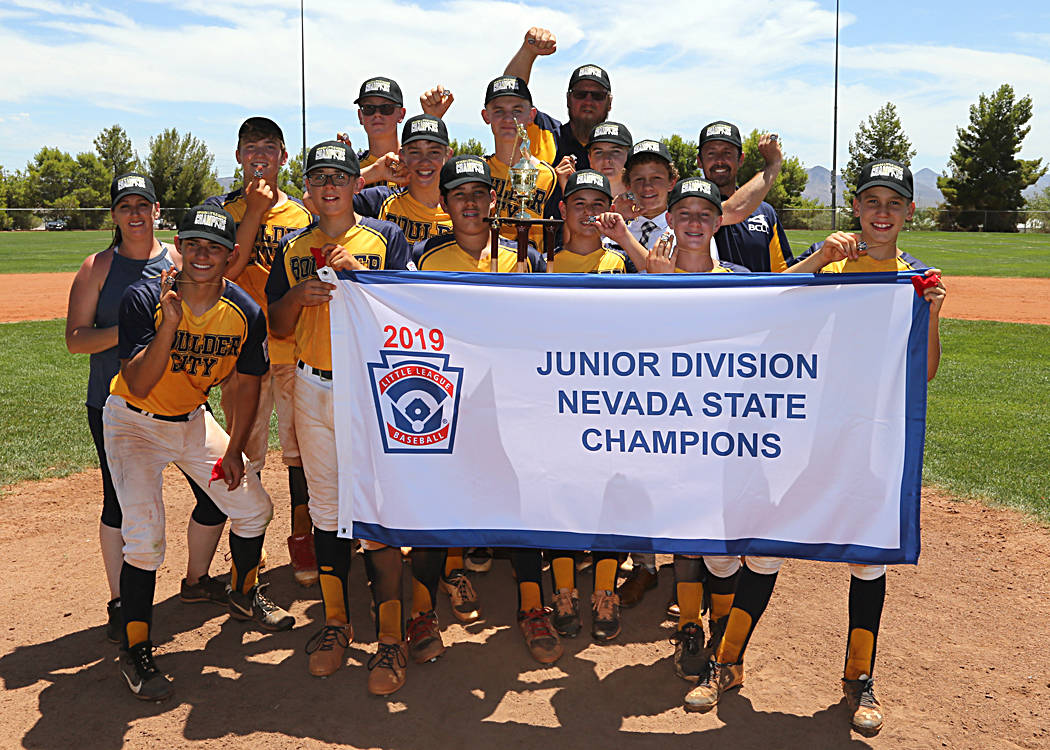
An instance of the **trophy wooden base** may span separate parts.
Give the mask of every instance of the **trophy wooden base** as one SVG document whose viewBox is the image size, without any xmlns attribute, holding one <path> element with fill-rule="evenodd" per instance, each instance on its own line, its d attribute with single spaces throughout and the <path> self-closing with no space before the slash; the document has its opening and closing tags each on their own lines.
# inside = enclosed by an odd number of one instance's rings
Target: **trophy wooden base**
<svg viewBox="0 0 1050 750">
<path fill-rule="evenodd" d="M 564 223 L 562 219 L 550 219 L 507 217 L 488 217 L 484 220 L 491 225 L 490 254 L 490 272 L 498 272 L 498 245 L 501 228 L 503 224 L 508 224 L 516 227 L 517 253 L 517 261 L 516 272 L 523 273 L 527 271 L 527 252 L 531 227 L 539 225 L 543 227 L 544 243 L 546 250 L 546 273 L 554 273 L 554 242 L 557 228 Z"/>
</svg>

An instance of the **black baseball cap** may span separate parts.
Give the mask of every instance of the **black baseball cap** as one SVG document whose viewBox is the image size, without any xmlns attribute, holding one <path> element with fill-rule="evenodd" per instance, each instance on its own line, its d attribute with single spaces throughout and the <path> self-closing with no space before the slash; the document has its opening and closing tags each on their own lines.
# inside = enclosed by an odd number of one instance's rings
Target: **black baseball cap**
<svg viewBox="0 0 1050 750">
<path fill-rule="evenodd" d="M 453 156 L 442 166 L 439 177 L 440 191 L 445 192 L 466 183 L 475 182 L 483 183 L 492 189 L 493 184 L 488 163 L 480 157 L 472 154 Z"/>
<path fill-rule="evenodd" d="M 589 64 L 578 67 L 574 70 L 570 78 L 568 89 L 570 90 L 579 82 L 585 80 L 593 81 L 604 87 L 607 91 L 611 91 L 611 83 L 607 72 L 599 66 Z"/>
<path fill-rule="evenodd" d="M 198 238 L 216 242 L 231 250 L 236 245 L 236 222 L 228 212 L 221 208 L 209 205 L 199 205 L 187 212 L 179 223 L 177 235 L 180 241 L 194 238 Z"/>
<path fill-rule="evenodd" d="M 253 116 L 245 120 L 241 125 L 238 132 L 238 144 L 246 138 L 253 140 L 269 137 L 277 139 L 284 147 L 285 141 L 283 132 L 276 122 L 269 118 L 261 116 Z"/>
<path fill-rule="evenodd" d="M 914 192 L 913 185 L 913 176 L 908 166 L 898 161 L 887 159 L 879 159 L 863 166 L 857 180 L 856 191 L 858 195 L 864 190 L 871 187 L 880 186 L 890 188 L 909 200 L 913 199 Z"/>
<path fill-rule="evenodd" d="M 739 129 L 736 125 L 725 121 L 716 121 L 707 125 L 701 129 L 699 137 L 699 146 L 702 147 L 706 142 L 718 140 L 725 141 L 734 145 L 739 149 L 742 149 L 742 141 Z"/>
<path fill-rule="evenodd" d="M 340 141 L 324 141 L 312 147 L 308 153 L 304 173 L 305 175 L 318 168 L 332 168 L 340 170 L 354 176 L 359 176 L 361 171 L 358 158 L 351 147 Z"/>
<path fill-rule="evenodd" d="M 156 191 L 151 179 L 146 175 L 136 172 L 131 172 L 116 177 L 111 184 L 111 209 L 124 197 L 130 195 L 138 195 L 143 197 L 151 203 L 157 203 Z"/>
<path fill-rule="evenodd" d="M 597 142 L 607 142 L 622 146 L 630 149 L 633 144 L 633 139 L 631 134 L 625 125 L 616 122 L 606 121 L 594 126 L 591 131 L 588 143 L 588 148 L 593 144 Z"/>
<path fill-rule="evenodd" d="M 611 200 L 612 196 L 611 184 L 606 176 L 594 170 L 588 169 L 575 172 L 569 176 L 562 197 L 567 198 L 573 193 L 582 190 L 595 190 L 604 194 Z"/>
<path fill-rule="evenodd" d="M 636 159 L 646 155 L 652 154 L 666 160 L 669 164 L 673 164 L 673 158 L 667 146 L 662 141 L 650 140 L 642 140 L 633 145 L 624 166 L 628 166 Z"/>
<path fill-rule="evenodd" d="M 522 78 L 514 76 L 501 76 L 490 81 L 486 88 L 485 101 L 486 106 L 492 100 L 498 97 L 508 95 L 516 96 L 528 100 L 531 106 L 533 100 L 531 93 L 526 83 Z"/>
<path fill-rule="evenodd" d="M 387 99 L 395 103 L 400 107 L 403 106 L 403 96 L 400 87 L 394 80 L 384 77 L 374 77 L 366 80 L 360 87 L 359 95 L 354 101 L 355 104 L 359 103 L 362 98 L 373 96 Z"/>
<path fill-rule="evenodd" d="M 693 177 L 679 180 L 668 195 L 668 211 L 672 208 L 676 203 L 687 198 L 701 198 L 713 204 L 717 209 L 720 215 L 723 213 L 720 189 L 712 182 L 703 178 Z"/>
<path fill-rule="evenodd" d="M 430 140 L 446 146 L 450 144 L 447 128 L 441 119 L 431 115 L 425 114 L 411 117 L 405 123 L 402 131 L 401 142 L 402 146 L 417 140 Z"/>
</svg>

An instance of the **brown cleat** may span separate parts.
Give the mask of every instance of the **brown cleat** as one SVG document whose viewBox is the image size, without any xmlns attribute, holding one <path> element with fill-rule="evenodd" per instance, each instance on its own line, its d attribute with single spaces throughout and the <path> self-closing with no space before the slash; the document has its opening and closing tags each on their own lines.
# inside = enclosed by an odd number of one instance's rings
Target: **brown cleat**
<svg viewBox="0 0 1050 750">
<path fill-rule="evenodd" d="M 883 715 L 879 701 L 875 698 L 873 690 L 873 680 L 863 674 L 859 680 L 842 680 L 843 691 L 847 702 L 852 712 L 851 723 L 852 727 L 863 735 L 872 736 L 876 734 L 881 730 L 883 723 Z"/>
<path fill-rule="evenodd" d="M 422 613 L 408 621 L 406 628 L 408 653 L 417 664 L 421 664 L 435 660 L 443 654 L 445 649 L 440 632 L 436 613 L 432 610 Z"/>
<path fill-rule="evenodd" d="M 613 591 L 605 590 L 600 590 L 593 593 L 591 599 L 591 610 L 592 620 L 591 633 L 594 640 L 600 642 L 608 642 L 617 637 L 621 632 L 620 615 L 620 599 L 618 594 Z"/>
<path fill-rule="evenodd" d="M 466 623 L 474 622 L 480 618 L 480 607 L 477 594 L 467 573 L 462 569 L 455 569 L 446 576 L 442 576 L 440 580 L 440 588 L 449 595 L 454 616 L 461 622 Z"/>
<path fill-rule="evenodd" d="M 367 665 L 369 672 L 367 687 L 369 692 L 373 695 L 380 696 L 390 695 L 398 690 L 405 684 L 407 660 L 406 655 L 406 645 L 404 641 L 391 639 L 386 636 L 381 636 L 378 645 L 377 652 L 369 661 Z"/>
<path fill-rule="evenodd" d="M 711 660 L 708 672 L 700 681 L 698 685 L 686 694 L 684 701 L 686 710 L 705 712 L 715 707 L 724 693 L 742 685 L 743 679 L 743 665 L 721 663 Z"/>
<path fill-rule="evenodd" d="M 651 572 L 643 566 L 636 566 L 622 586 L 619 586 L 620 606 L 627 608 L 635 607 L 643 598 L 647 590 L 651 590 L 657 586 L 658 579 L 656 574 Z"/>
<path fill-rule="evenodd" d="M 319 677 L 326 677 L 336 672 L 345 662 L 345 652 L 353 638 L 352 626 L 330 617 L 320 631 L 310 638 L 306 645 L 306 651 L 309 656 L 308 662 L 310 674 Z"/>
<path fill-rule="evenodd" d="M 316 583 L 319 578 L 314 548 L 313 532 L 301 535 L 293 535 L 288 537 L 288 547 L 295 580 L 300 586 L 309 587 Z"/>
<path fill-rule="evenodd" d="M 555 662 L 562 656 L 563 650 L 560 640 L 551 623 L 547 609 L 538 608 L 518 613 L 519 626 L 523 634 L 527 648 L 534 659 L 541 664 L 550 664 Z"/>
</svg>

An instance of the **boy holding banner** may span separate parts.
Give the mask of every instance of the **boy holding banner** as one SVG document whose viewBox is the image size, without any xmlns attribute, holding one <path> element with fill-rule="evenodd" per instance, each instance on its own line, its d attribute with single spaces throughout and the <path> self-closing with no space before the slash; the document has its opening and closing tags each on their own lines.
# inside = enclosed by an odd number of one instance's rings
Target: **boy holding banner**
<svg viewBox="0 0 1050 750">
<path fill-rule="evenodd" d="M 420 271 L 476 272 L 489 270 L 491 254 L 497 252 L 499 272 L 513 272 L 517 264 L 517 248 L 511 241 L 500 236 L 497 248 L 491 247 L 492 232 L 485 220 L 497 205 L 497 197 L 488 161 L 476 156 L 462 155 L 451 158 L 442 168 L 440 178 L 442 205 L 451 218 L 452 232 L 417 244 L 414 250 L 415 262 Z M 559 659 L 563 649 L 544 606 L 542 588 L 542 559 L 539 549 L 510 549 L 510 559 L 518 586 L 518 622 L 530 653 L 540 664 L 551 664 Z M 476 596 L 463 569 L 462 551 L 450 551 L 444 585 L 449 592 L 458 618 L 467 622 L 477 617 Z M 545 259 L 531 245 L 528 249 L 528 271 L 543 273 L 546 269 Z"/>
<path fill-rule="evenodd" d="M 929 322 L 927 378 L 934 378 L 940 361 L 939 314 L 946 293 L 937 269 L 932 269 L 897 248 L 899 233 L 914 213 L 913 178 L 907 166 L 885 158 L 865 165 L 860 172 L 852 207 L 861 224 L 860 236 L 838 231 L 810 248 L 791 272 L 837 273 L 923 271 L 922 295 L 929 304 Z M 851 713 L 851 725 L 860 733 L 871 736 L 879 731 L 884 723 L 881 707 L 873 692 L 873 672 L 879 626 L 885 598 L 886 584 L 886 565 L 850 564 L 849 625 L 842 686 Z M 715 707 L 723 693 L 743 684 L 743 656 L 752 634 L 771 597 L 782 558 L 746 557 L 725 629 L 704 678 L 685 698 L 686 709 L 705 711 Z"/>
<path fill-rule="evenodd" d="M 337 536 L 338 516 L 337 458 L 335 450 L 329 303 L 334 285 L 319 280 L 315 267 L 327 265 L 337 270 L 413 269 L 409 248 L 400 229 L 391 223 L 354 215 L 353 197 L 362 187 L 358 158 L 344 142 L 328 141 L 314 146 L 308 154 L 305 172 L 319 215 L 318 224 L 280 244 L 266 288 L 273 331 L 285 335 L 294 333 L 299 357 L 295 395 L 295 420 L 310 490 L 310 506 L 326 623 L 308 642 L 309 671 L 316 676 L 327 676 L 341 668 L 350 639 L 348 581 L 352 540 Z M 369 662 L 368 690 L 377 695 L 391 694 L 404 685 L 406 658 L 409 653 L 419 662 L 435 658 L 444 650 L 432 608 L 444 555 L 444 549 L 418 549 L 413 551 L 413 574 L 426 590 L 425 611 L 413 612 L 406 647 L 401 609 L 402 567 L 400 550 L 364 540 L 366 566 L 376 608 L 378 639 L 377 653 Z"/>
</svg>

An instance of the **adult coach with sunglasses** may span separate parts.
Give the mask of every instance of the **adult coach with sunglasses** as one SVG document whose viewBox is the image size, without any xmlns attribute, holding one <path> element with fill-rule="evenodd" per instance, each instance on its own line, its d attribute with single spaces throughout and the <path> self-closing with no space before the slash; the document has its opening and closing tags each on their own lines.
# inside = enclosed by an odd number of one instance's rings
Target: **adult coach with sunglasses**
<svg viewBox="0 0 1050 750">
<path fill-rule="evenodd" d="M 584 65 L 575 69 L 570 77 L 566 98 L 569 120 L 563 124 L 542 111 L 537 112 L 534 124 L 528 127 L 532 153 L 541 160 L 555 166 L 559 165 L 565 156 L 575 157 L 575 169 L 580 170 L 589 168 L 587 146 L 593 127 L 607 119 L 612 103 L 611 84 L 607 72 L 596 65 Z M 536 57 L 553 54 L 557 50 L 555 34 L 546 29 L 532 27 L 526 34 L 522 45 L 507 65 L 504 74 L 519 77 L 528 83 Z"/>
</svg>

